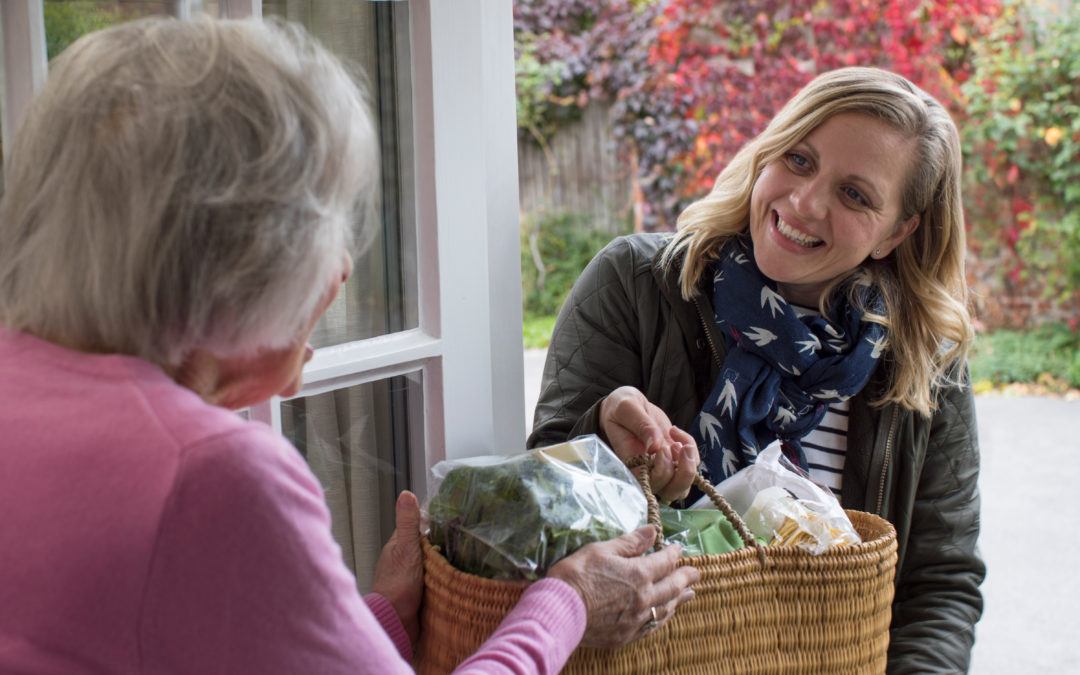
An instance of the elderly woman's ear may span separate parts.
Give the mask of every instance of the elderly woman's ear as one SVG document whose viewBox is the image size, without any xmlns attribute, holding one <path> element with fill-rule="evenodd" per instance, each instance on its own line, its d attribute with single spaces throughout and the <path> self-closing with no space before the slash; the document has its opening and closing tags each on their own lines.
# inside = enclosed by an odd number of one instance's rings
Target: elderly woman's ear
<svg viewBox="0 0 1080 675">
<path fill-rule="evenodd" d="M 258 349 L 253 355 L 222 357 L 203 349 L 192 350 L 170 374 L 177 383 L 195 392 L 208 403 L 232 409 L 243 408 L 266 400 L 275 395 L 288 397 L 296 394 L 302 386 L 302 368 L 313 356 L 313 349 L 308 342 L 315 325 L 332 303 L 352 272 L 351 258 L 345 254 L 341 272 L 333 277 L 320 299 L 313 314 L 299 335 L 285 347 Z"/>
<path fill-rule="evenodd" d="M 172 375 L 177 383 L 195 392 L 207 403 L 231 409 L 239 409 L 267 400 L 273 395 L 292 396 L 298 392 L 302 384 L 302 368 L 314 352 L 304 339 L 284 348 L 262 350 L 251 356 L 220 357 L 202 349 L 192 350 Z"/>
</svg>

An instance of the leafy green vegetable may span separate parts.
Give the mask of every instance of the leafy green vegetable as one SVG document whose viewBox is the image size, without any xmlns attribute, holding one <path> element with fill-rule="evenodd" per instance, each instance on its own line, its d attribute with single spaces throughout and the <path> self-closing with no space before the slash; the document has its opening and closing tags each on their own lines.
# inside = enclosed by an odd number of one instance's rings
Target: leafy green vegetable
<svg viewBox="0 0 1080 675">
<path fill-rule="evenodd" d="M 431 540 L 457 569 L 486 577 L 505 579 L 538 579 L 555 563 L 588 543 L 609 540 L 639 527 L 646 522 L 646 505 L 641 490 L 625 466 L 596 437 L 585 438 L 492 462 L 490 458 L 440 463 L 433 471 L 437 474 L 449 467 L 428 507 Z"/>
</svg>

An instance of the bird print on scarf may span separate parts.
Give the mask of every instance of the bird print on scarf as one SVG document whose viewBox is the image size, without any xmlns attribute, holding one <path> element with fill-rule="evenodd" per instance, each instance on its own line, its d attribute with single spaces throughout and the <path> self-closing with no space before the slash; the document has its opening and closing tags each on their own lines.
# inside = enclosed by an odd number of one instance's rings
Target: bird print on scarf
<svg viewBox="0 0 1080 675">
<path fill-rule="evenodd" d="M 829 403 L 845 401 L 863 389 L 888 345 L 884 326 L 864 319 L 862 308 L 877 314 L 884 314 L 883 302 L 874 288 L 866 283 L 843 284 L 831 301 L 828 315 L 799 315 L 777 290 L 776 284 L 757 270 L 749 237 L 742 235 L 731 238 L 712 267 L 714 320 L 729 346 L 720 374 L 690 430 L 700 448 L 704 469 L 715 484 L 753 462 L 760 450 L 776 439 L 781 440 L 790 459 L 806 470 L 807 462 L 799 441 L 820 423 Z M 850 304 L 848 290 L 856 292 L 858 301 Z"/>
</svg>

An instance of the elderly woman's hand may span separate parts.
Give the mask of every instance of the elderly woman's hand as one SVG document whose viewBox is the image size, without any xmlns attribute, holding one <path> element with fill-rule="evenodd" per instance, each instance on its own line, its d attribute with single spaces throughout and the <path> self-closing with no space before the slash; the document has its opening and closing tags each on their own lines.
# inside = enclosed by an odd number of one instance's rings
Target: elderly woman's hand
<svg viewBox="0 0 1080 675">
<path fill-rule="evenodd" d="M 677 606 L 691 599 L 695 592 L 689 587 L 700 579 L 700 573 L 692 566 L 677 567 L 681 548 L 674 544 L 659 552 L 642 556 L 654 542 L 655 531 L 652 526 L 647 526 L 613 540 L 588 545 L 554 565 L 547 576 L 563 580 L 578 591 L 586 605 L 587 623 L 582 645 L 594 647 L 618 647 L 642 636 L 671 618 Z"/>
<path fill-rule="evenodd" d="M 423 594 L 423 562 L 420 541 L 420 508 L 416 496 L 408 491 L 403 491 L 397 499 L 395 530 L 384 547 L 376 564 L 372 591 L 383 596 L 391 603 L 411 640 L 415 643 L 419 635 L 419 618 L 418 613 Z"/>
<path fill-rule="evenodd" d="M 617 456 L 624 461 L 641 454 L 649 453 L 654 456 L 654 465 L 650 475 L 653 490 L 661 500 L 668 502 L 686 497 L 693 482 L 700 459 L 696 442 L 688 433 L 672 425 L 666 414 L 648 400 L 642 392 L 630 385 L 613 390 L 603 401 L 600 412 L 600 425 Z"/>
</svg>

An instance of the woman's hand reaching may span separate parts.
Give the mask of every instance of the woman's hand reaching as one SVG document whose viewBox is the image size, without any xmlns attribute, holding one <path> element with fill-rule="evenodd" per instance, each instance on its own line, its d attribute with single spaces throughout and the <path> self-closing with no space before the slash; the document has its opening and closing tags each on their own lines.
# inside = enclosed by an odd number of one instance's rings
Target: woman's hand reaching
<svg viewBox="0 0 1080 675">
<path fill-rule="evenodd" d="M 391 603 L 411 641 L 415 643 L 419 635 L 419 609 L 423 595 L 423 562 L 420 541 L 420 508 L 416 496 L 408 491 L 402 491 L 396 502 L 396 513 L 395 530 L 382 550 L 375 568 L 372 591 L 383 596 Z"/>
<path fill-rule="evenodd" d="M 677 606 L 691 599 L 695 592 L 689 587 L 700 579 L 700 573 L 692 566 L 677 567 L 681 548 L 674 544 L 659 552 L 642 556 L 654 542 L 655 529 L 650 525 L 612 540 L 587 545 L 554 565 L 547 576 L 563 580 L 578 591 L 585 603 L 587 614 L 587 625 L 581 644 L 592 647 L 617 647 L 643 636 L 671 618 Z"/>
<path fill-rule="evenodd" d="M 658 407 L 649 402 L 643 393 L 633 387 L 625 386 L 615 390 L 604 399 L 600 411 L 600 425 L 617 456 L 624 461 L 638 455 L 649 453 L 655 457 L 650 477 L 653 490 L 662 501 L 668 502 L 686 497 L 693 482 L 700 459 L 696 442 L 688 433 L 672 425 L 666 414 Z"/>
</svg>

